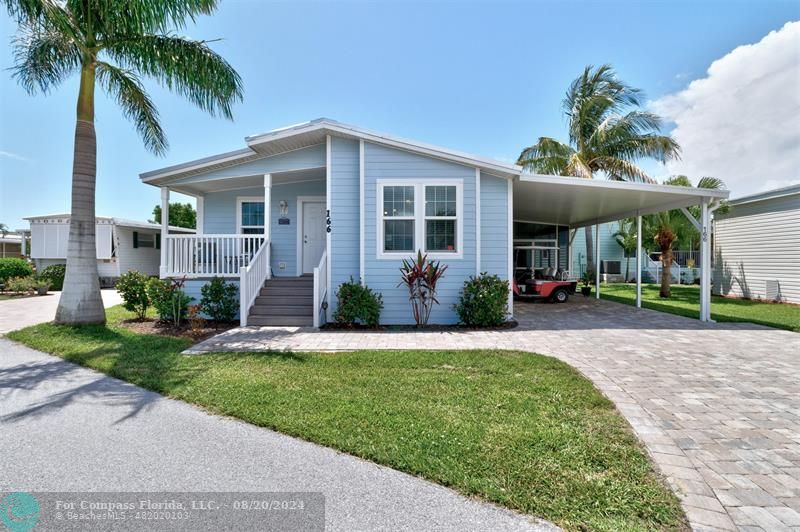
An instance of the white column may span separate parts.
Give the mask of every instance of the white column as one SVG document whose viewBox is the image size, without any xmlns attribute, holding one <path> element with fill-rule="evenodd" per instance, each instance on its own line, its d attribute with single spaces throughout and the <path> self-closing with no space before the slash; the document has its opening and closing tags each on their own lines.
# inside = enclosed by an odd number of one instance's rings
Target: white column
<svg viewBox="0 0 800 532">
<path fill-rule="evenodd" d="M 271 230 L 271 191 L 272 181 L 271 174 L 264 174 L 264 233 L 265 241 L 270 240 Z"/>
<path fill-rule="evenodd" d="M 475 168 L 475 195 L 476 199 L 475 204 L 475 218 L 476 222 L 475 224 L 476 246 L 476 276 L 481 275 L 481 183 L 480 168 Z"/>
<path fill-rule="evenodd" d="M 711 321 L 710 304 L 711 299 L 710 294 L 710 218 L 708 198 L 703 198 L 701 202 L 701 254 L 700 319 L 702 321 Z"/>
<path fill-rule="evenodd" d="M 637 215 L 637 236 L 636 259 L 636 307 L 641 308 L 641 274 L 642 236 L 642 219 L 641 215 Z"/>
<path fill-rule="evenodd" d="M 169 209 L 170 189 L 167 187 L 161 187 L 161 247 L 160 270 L 160 277 L 162 278 L 166 277 L 167 270 L 168 244 L 167 238 L 169 233 Z"/>
<path fill-rule="evenodd" d="M 204 196 L 196 196 L 196 234 L 200 235 L 204 234 Z"/>
<path fill-rule="evenodd" d="M 600 299 L 600 235 L 600 224 L 595 224 L 595 266 L 596 294 L 596 299 Z"/>
</svg>

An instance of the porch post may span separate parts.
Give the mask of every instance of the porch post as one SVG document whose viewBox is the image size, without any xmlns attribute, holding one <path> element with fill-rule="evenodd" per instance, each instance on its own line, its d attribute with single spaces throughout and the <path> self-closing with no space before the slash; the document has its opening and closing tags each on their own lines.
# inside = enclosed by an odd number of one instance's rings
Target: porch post
<svg viewBox="0 0 800 532">
<path fill-rule="evenodd" d="M 196 197 L 196 224 L 195 235 L 203 235 L 204 231 L 204 196 L 200 195 Z"/>
<path fill-rule="evenodd" d="M 700 321 L 711 321 L 710 310 L 710 229 L 710 220 L 709 203 L 708 198 L 703 198 L 701 202 L 701 270 Z"/>
<path fill-rule="evenodd" d="M 600 238 L 600 224 L 595 224 L 595 267 L 596 273 L 595 277 L 596 283 L 596 299 L 600 300 L 600 244 L 599 246 Z"/>
<path fill-rule="evenodd" d="M 266 279 L 271 279 L 271 249 L 270 245 L 271 231 L 271 193 L 272 179 L 271 174 L 264 174 L 264 245 L 268 247 L 265 249 L 267 265 L 266 275 Z"/>
<path fill-rule="evenodd" d="M 169 209 L 170 189 L 167 187 L 161 187 L 161 239 L 160 272 L 160 277 L 163 278 L 167 277 L 168 267 L 167 263 L 168 257 L 168 250 L 169 244 L 167 239 L 169 232 Z"/>
<path fill-rule="evenodd" d="M 637 235 L 636 258 L 636 307 L 641 309 L 641 265 L 642 243 L 642 219 L 641 215 L 637 214 Z"/>
</svg>

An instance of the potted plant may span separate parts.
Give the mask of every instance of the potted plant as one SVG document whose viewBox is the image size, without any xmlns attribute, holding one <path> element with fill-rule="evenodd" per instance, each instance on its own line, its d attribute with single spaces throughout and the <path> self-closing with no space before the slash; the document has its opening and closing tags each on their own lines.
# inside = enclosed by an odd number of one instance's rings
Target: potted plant
<svg viewBox="0 0 800 532">
<path fill-rule="evenodd" d="M 590 272 L 586 271 L 581 277 L 581 281 L 583 284 L 581 287 L 581 292 L 583 296 L 588 297 L 591 293 L 592 276 Z"/>
<path fill-rule="evenodd" d="M 34 282 L 34 286 L 38 295 L 41 296 L 47 295 L 48 291 L 51 286 L 51 281 L 44 279 L 40 279 Z"/>
</svg>

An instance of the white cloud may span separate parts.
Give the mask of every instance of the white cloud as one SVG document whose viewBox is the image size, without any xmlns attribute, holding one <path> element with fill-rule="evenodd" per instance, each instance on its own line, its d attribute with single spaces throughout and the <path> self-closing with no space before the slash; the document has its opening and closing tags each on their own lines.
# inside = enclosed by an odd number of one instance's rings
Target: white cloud
<svg viewBox="0 0 800 532">
<path fill-rule="evenodd" d="M 26 158 L 12 152 L 4 151 L 0 150 L 0 157 L 2 157 L 17 160 L 24 161 L 28 160 Z"/>
<path fill-rule="evenodd" d="M 706 77 L 692 81 L 685 90 L 660 98 L 651 104 L 653 110 L 676 124 L 672 134 L 682 147 L 682 160 L 667 163 L 669 174 L 686 174 L 694 180 L 707 175 L 723 179 L 734 197 L 800 182 L 800 21 L 787 23 L 781 30 L 771 32 L 756 44 L 739 46 L 709 66 Z"/>
</svg>

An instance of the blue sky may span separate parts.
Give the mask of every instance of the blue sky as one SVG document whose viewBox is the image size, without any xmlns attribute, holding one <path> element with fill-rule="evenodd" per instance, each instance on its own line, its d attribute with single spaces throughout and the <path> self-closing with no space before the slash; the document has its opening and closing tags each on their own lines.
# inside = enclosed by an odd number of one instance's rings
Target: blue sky
<svg viewBox="0 0 800 532">
<path fill-rule="evenodd" d="M 233 64 L 244 78 L 246 100 L 235 108 L 235 122 L 212 118 L 152 83 L 148 85 L 159 108 L 172 147 L 163 159 L 147 154 L 134 131 L 115 106 L 102 97 L 97 102 L 98 165 L 97 214 L 146 220 L 159 197 L 157 189 L 138 183 L 140 172 L 245 146 L 243 136 L 323 116 L 385 132 L 505 160 L 514 160 L 521 149 L 542 135 L 565 137 L 560 102 L 568 84 L 588 64 L 611 63 L 626 82 L 643 89 L 651 100 L 681 92 L 691 80 L 704 77 L 710 64 L 742 44 L 756 43 L 769 33 L 800 17 L 800 1 L 724 2 L 477 2 L 272 2 L 227 0 L 213 17 L 204 17 L 183 33 L 195 38 L 223 38 L 212 46 Z M 29 97 L 11 78 L 12 53 L 9 45 L 3 46 L 0 59 L 0 222 L 23 228 L 22 216 L 68 211 L 77 78 L 73 78 L 51 94 Z M 0 42 L 10 43 L 16 28 L 3 11 L 0 26 Z M 651 164 L 646 166 L 656 174 L 667 171 Z"/>
</svg>

